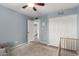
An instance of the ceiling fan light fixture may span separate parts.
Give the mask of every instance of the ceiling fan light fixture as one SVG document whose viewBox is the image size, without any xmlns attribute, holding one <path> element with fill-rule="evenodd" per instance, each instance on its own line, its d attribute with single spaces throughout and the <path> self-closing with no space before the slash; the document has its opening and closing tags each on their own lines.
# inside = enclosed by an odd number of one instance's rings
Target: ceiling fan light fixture
<svg viewBox="0 0 79 59">
<path fill-rule="evenodd" d="M 28 3 L 28 7 L 34 7 L 34 3 Z"/>
</svg>

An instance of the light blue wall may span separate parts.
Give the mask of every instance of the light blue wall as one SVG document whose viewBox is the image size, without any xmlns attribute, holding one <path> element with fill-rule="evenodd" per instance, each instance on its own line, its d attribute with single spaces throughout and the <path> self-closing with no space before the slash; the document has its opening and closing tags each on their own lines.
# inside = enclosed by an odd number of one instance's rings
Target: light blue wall
<svg viewBox="0 0 79 59">
<path fill-rule="evenodd" d="M 42 42 L 44 43 L 48 43 L 48 17 L 41 17 L 40 22 L 40 32 L 38 33 L 40 33 L 39 37 Z M 45 25 L 43 25 L 44 22 Z"/>
<path fill-rule="evenodd" d="M 77 18 L 77 29 L 78 39 L 79 37 L 79 9 L 78 7 Z M 77 49 L 79 55 L 79 39 L 77 42 Z"/>
<path fill-rule="evenodd" d="M 78 39 L 79 37 L 79 13 L 77 16 L 77 29 Z"/>
<path fill-rule="evenodd" d="M 78 7 L 77 18 L 77 29 L 78 39 L 79 37 L 79 9 Z"/>
<path fill-rule="evenodd" d="M 19 44 L 20 43 L 26 42 L 27 38 L 26 34 L 27 28 L 27 20 L 26 22 L 27 18 L 28 17 L 24 17 L 26 16 L 20 14 L 20 13 L 15 12 L 9 9 L 2 6 L 0 6 L 0 42 L 10 42 Z"/>
<path fill-rule="evenodd" d="M 49 41 L 48 37 L 49 39 L 48 32 L 50 30 L 46 29 L 48 28 L 48 24 L 49 22 L 48 21 L 50 18 L 59 17 L 67 15 L 76 14 L 78 15 L 78 20 L 77 18 L 78 22 L 77 24 L 78 24 L 77 26 L 78 30 L 77 28 L 78 33 L 78 37 L 79 37 L 79 6 L 76 6 L 78 7 L 67 9 L 59 11 L 57 11 L 53 12 L 46 16 L 44 16 L 41 18 L 40 19 L 40 23 L 41 21 L 40 26 L 41 26 L 40 33 L 41 34 L 40 37 L 42 41 L 48 42 Z M 42 25 L 43 22 L 47 23 L 46 24 L 46 26 L 44 28 Z M 42 29 L 43 29 L 43 30 L 42 31 Z"/>
</svg>

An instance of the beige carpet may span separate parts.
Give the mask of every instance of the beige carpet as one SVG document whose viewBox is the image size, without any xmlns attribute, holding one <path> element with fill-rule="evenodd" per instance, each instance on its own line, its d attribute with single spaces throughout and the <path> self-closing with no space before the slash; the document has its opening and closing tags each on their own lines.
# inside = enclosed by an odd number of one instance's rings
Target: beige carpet
<svg viewBox="0 0 79 59">
<path fill-rule="evenodd" d="M 11 55 L 16 56 L 58 56 L 58 48 L 57 48 L 46 46 L 37 42 L 31 42 L 30 44 L 26 45 L 26 44 L 19 47 L 15 49 L 11 52 Z M 73 57 L 75 54 L 71 52 L 62 50 L 61 55 L 66 56 L 66 55 L 68 56 L 72 55 Z"/>
<path fill-rule="evenodd" d="M 26 46 L 27 45 L 24 45 L 15 49 L 11 52 L 12 55 L 21 56 L 50 56 L 55 55 L 56 56 L 58 54 L 56 50 L 56 49 L 49 48 L 41 44 L 33 42 L 31 42 L 31 43 Z"/>
</svg>

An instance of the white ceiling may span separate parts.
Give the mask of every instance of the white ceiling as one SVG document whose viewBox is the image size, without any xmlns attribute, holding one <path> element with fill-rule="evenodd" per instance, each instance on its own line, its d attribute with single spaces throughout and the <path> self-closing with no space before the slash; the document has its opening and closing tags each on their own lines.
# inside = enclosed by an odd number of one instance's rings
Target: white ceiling
<svg viewBox="0 0 79 59">
<path fill-rule="evenodd" d="M 24 5 L 26 4 L 24 3 L 3 3 L 1 4 L 0 5 L 1 5 L 16 11 L 23 14 L 28 16 L 31 17 L 37 17 L 47 15 L 51 13 L 52 12 L 61 10 L 66 9 L 73 8 L 79 5 L 79 4 L 75 3 L 45 3 L 45 6 L 43 7 L 36 6 L 36 9 L 37 7 L 38 11 L 32 11 L 34 10 L 30 7 L 29 7 L 25 9 L 20 8 Z"/>
</svg>

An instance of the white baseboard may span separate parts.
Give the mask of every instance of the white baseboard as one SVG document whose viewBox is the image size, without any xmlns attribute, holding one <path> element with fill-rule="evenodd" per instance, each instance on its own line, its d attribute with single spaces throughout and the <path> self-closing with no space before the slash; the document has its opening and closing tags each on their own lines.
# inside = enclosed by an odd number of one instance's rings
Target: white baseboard
<svg viewBox="0 0 79 59">
<path fill-rule="evenodd" d="M 23 45 L 27 45 L 27 43 L 23 43 L 19 44 L 11 48 L 11 49 L 15 49 Z"/>
</svg>

